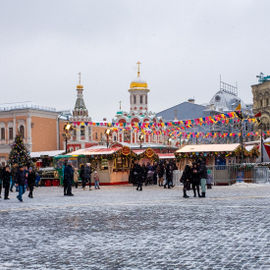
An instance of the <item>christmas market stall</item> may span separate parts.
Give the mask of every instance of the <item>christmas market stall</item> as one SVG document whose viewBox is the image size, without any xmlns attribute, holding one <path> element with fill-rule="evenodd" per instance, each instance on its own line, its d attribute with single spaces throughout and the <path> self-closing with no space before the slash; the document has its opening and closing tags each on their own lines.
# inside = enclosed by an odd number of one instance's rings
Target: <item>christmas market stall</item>
<svg viewBox="0 0 270 270">
<path fill-rule="evenodd" d="M 95 146 L 85 149 L 81 149 L 73 152 L 68 155 L 74 157 L 78 155 L 77 160 L 77 168 L 79 169 L 81 165 L 85 165 L 87 163 L 91 163 L 92 172 L 95 169 L 98 173 L 101 185 L 109 185 L 126 184 L 128 183 L 130 168 L 132 161 L 136 155 L 130 148 L 126 147 L 116 147 L 108 148 L 104 146 Z"/>
<path fill-rule="evenodd" d="M 242 163 L 255 161 L 259 154 L 257 147 L 255 146 L 251 149 L 246 149 L 244 145 L 243 147 L 238 143 L 233 144 L 212 144 L 190 145 L 183 146 L 183 147 L 176 151 L 175 155 L 180 169 L 183 170 L 188 160 L 196 161 L 197 159 L 205 160 L 209 171 L 208 174 L 212 176 L 215 184 L 228 184 L 235 183 L 239 179 L 248 179 L 250 173 L 248 170 L 242 171 L 236 168 L 240 168 L 239 163 Z"/>
<path fill-rule="evenodd" d="M 39 185 L 52 186 L 59 186 L 60 182 L 60 179 L 58 171 L 54 168 L 53 163 L 53 158 L 58 155 L 62 154 L 65 150 L 54 150 L 56 151 L 51 151 L 31 152 L 30 155 L 32 160 L 34 164 L 39 178 L 40 178 L 39 183 Z"/>
</svg>

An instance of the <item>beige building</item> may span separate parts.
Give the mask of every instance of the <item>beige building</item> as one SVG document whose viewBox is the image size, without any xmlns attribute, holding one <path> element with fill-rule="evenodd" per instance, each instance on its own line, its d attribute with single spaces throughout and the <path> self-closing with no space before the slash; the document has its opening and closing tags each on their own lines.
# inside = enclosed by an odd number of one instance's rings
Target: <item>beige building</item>
<svg viewBox="0 0 270 270">
<path fill-rule="evenodd" d="M 255 85 L 252 85 L 253 103 L 253 109 L 254 115 L 255 115 L 260 112 L 261 112 L 261 121 L 263 125 L 262 126 L 263 130 L 270 130 L 270 76 L 264 77 L 262 73 L 259 77 L 259 83 Z"/>
<path fill-rule="evenodd" d="M 51 108 L 47 108 L 30 105 L 21 105 L 19 106 L 0 108 L 0 162 L 6 162 L 16 135 L 21 134 L 24 142 L 30 153 L 33 152 L 55 150 L 64 148 L 63 138 L 62 133 L 64 125 L 64 121 L 60 120 L 59 116 L 59 112 Z"/>
</svg>

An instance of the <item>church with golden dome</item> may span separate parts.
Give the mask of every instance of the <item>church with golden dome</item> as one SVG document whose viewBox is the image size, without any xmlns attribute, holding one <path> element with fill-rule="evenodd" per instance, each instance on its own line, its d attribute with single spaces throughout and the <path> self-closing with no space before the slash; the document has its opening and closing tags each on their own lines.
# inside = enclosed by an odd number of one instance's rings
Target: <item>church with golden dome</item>
<svg viewBox="0 0 270 270">
<path fill-rule="evenodd" d="M 118 124 L 128 125 L 136 123 L 140 124 L 150 122 L 157 122 L 161 121 L 161 118 L 156 116 L 156 114 L 148 110 L 148 95 L 150 90 L 146 81 L 142 79 L 141 74 L 141 63 L 137 61 L 137 77 L 130 83 L 130 87 L 128 91 L 130 94 L 130 111 L 126 112 L 122 110 L 121 106 L 115 117 L 112 121 Z M 122 143 L 131 143 L 135 144 L 139 142 L 139 137 L 141 134 L 137 134 L 135 130 L 124 130 L 122 131 L 114 132 L 113 136 L 113 140 Z M 161 136 L 146 133 L 141 137 L 145 143 L 159 143 L 163 140 Z"/>
</svg>

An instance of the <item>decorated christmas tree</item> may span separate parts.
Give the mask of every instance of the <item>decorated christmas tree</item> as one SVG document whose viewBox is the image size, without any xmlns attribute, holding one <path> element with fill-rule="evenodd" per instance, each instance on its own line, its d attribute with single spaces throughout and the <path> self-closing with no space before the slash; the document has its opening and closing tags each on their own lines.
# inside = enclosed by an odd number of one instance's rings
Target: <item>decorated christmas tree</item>
<svg viewBox="0 0 270 270">
<path fill-rule="evenodd" d="M 19 135 L 17 135 L 13 144 L 11 147 L 11 151 L 9 155 L 9 159 L 8 163 L 11 165 L 17 164 L 20 166 L 30 166 L 32 163 L 30 155 L 23 142 L 23 140 L 21 136 Z"/>
</svg>

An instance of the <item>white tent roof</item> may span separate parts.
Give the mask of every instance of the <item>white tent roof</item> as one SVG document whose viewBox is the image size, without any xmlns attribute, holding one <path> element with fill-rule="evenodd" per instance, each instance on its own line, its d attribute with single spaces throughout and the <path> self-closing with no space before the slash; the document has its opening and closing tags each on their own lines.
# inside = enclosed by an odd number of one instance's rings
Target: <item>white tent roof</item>
<svg viewBox="0 0 270 270">
<path fill-rule="evenodd" d="M 121 147 L 110 148 L 102 147 L 91 147 L 89 148 L 76 150 L 76 151 L 67 154 L 70 155 L 109 155 L 114 153 L 121 149 Z"/>
<path fill-rule="evenodd" d="M 176 151 L 176 153 L 181 153 L 200 152 L 230 152 L 235 151 L 238 146 L 241 145 L 238 143 L 234 143 L 236 144 L 207 144 L 189 145 L 183 146 L 183 147 Z"/>
<path fill-rule="evenodd" d="M 35 152 L 31 152 L 30 154 L 31 158 L 40 158 L 40 156 L 46 156 L 53 157 L 64 153 L 66 151 L 62 150 L 54 150 L 52 151 L 47 151 Z"/>
</svg>

